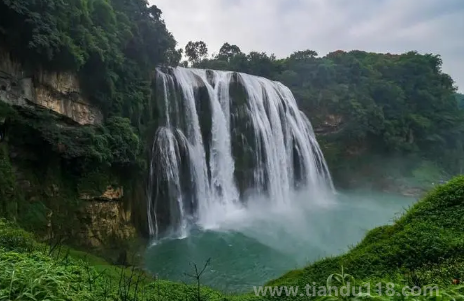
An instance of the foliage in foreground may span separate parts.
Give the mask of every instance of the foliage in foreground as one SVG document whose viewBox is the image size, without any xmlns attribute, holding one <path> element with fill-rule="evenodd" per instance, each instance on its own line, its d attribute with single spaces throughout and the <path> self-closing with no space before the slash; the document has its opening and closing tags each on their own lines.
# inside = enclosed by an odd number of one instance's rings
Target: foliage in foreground
<svg viewBox="0 0 464 301">
<path fill-rule="evenodd" d="M 0 220 L 0 300 L 134 300 L 167 300 L 171 301 L 202 300 L 207 297 L 211 300 L 223 300 L 218 292 L 205 288 L 197 290 L 197 286 L 158 280 L 133 267 L 118 267 L 109 265 L 101 259 L 63 247 L 57 248 L 37 243 L 31 234 L 4 220 Z"/>
<path fill-rule="evenodd" d="M 322 300 L 355 300 L 364 299 L 387 300 L 464 300 L 464 286 L 455 284 L 463 278 L 464 260 L 462 253 L 464 246 L 464 176 L 454 179 L 445 185 L 438 187 L 410 209 L 391 226 L 384 226 L 371 230 L 362 242 L 344 255 L 324 259 L 299 270 L 291 271 L 282 277 L 267 284 L 270 288 L 299 287 L 300 291 L 308 284 L 315 286 L 340 287 L 348 285 L 363 286 L 370 284 L 371 292 L 356 296 L 320 296 L 315 298 Z M 201 274 L 194 286 L 155 279 L 134 268 L 123 268 L 109 265 L 97 258 L 79 253 L 70 249 L 52 249 L 48 246 L 37 243 L 30 234 L 5 221 L 0 220 L 0 300 L 205 300 L 273 300 L 277 299 L 298 300 L 308 300 L 307 296 L 286 294 L 284 290 L 280 295 L 256 296 L 253 291 L 246 295 L 224 296 L 219 292 L 200 286 Z M 389 296 L 384 293 L 389 284 L 396 291 L 401 291 L 404 286 L 428 288 L 435 286 L 439 288 L 438 293 L 416 296 Z M 380 282 L 384 290 L 382 296 L 374 290 Z"/>
</svg>

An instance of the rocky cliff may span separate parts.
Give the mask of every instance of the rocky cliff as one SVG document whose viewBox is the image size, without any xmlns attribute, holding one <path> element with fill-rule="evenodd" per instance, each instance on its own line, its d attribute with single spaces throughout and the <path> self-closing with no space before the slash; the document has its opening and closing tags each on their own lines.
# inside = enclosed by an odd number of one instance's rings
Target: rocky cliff
<svg viewBox="0 0 464 301">
<path fill-rule="evenodd" d="M 114 169 L 93 165 L 93 168 L 75 169 L 81 165 L 73 156 L 79 156 L 81 151 L 69 150 L 73 142 L 78 141 L 85 151 L 94 152 L 99 149 L 94 146 L 97 142 L 93 140 L 104 120 L 102 112 L 90 103 L 82 91 L 78 78 L 75 74 L 63 72 L 51 72 L 39 70 L 29 70 L 22 64 L 12 59 L 7 52 L 0 50 L 0 175 L 3 179 L 0 183 L 0 216 L 12 217 L 29 229 L 34 231 L 45 240 L 65 239 L 65 243 L 91 250 L 115 262 L 129 247 L 129 242 L 139 236 L 139 231 L 133 226 L 130 202 L 125 195 L 125 188 Z M 70 151 L 66 159 L 59 149 L 53 147 L 54 142 Z M 81 138 L 80 130 L 90 131 L 89 138 Z M 47 133 L 51 140 L 44 139 L 40 133 Z M 72 142 L 66 146 L 63 139 L 67 139 Z M 37 124 L 37 116 L 42 116 L 41 122 Z M 52 114 L 40 115 L 43 110 Z M 57 127 L 63 131 L 55 131 Z M 9 133 L 4 128 L 9 128 Z"/>
<path fill-rule="evenodd" d="M 101 124 L 103 120 L 102 113 L 96 107 L 91 105 L 88 101 L 82 94 L 79 82 L 75 74 L 69 73 L 62 73 L 32 70 L 28 70 L 20 63 L 12 59 L 6 51 L 0 50 L 0 100 L 11 105 L 26 107 L 37 106 L 49 109 L 56 113 L 67 117 L 81 125 L 92 125 Z"/>
</svg>

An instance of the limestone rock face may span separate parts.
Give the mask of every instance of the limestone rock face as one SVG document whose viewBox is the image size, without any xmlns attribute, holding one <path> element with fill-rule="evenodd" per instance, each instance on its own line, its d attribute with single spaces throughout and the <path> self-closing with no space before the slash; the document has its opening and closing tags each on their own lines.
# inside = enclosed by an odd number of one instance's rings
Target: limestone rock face
<svg viewBox="0 0 464 301">
<path fill-rule="evenodd" d="M 89 125 L 101 124 L 103 120 L 102 114 L 96 107 L 91 105 L 83 95 L 77 76 L 71 73 L 62 73 L 39 71 L 29 71 L 23 68 L 20 63 L 16 62 L 10 58 L 8 52 L 0 49 L 0 100 L 12 105 L 21 106 L 38 106 L 50 109 L 56 113 L 67 117 L 81 125 Z"/>
<path fill-rule="evenodd" d="M 326 135 L 333 134 L 339 131 L 341 128 L 343 124 L 344 120 L 342 115 L 328 114 L 324 117 L 324 118 L 323 122 L 316 128 L 314 130 L 316 134 L 321 135 Z"/>
<path fill-rule="evenodd" d="M 87 243 L 88 247 L 99 248 L 111 245 L 115 242 L 127 241 L 137 236 L 137 232 L 131 221 L 131 212 L 123 208 L 124 207 L 122 202 L 110 201 L 91 201 L 82 208 L 78 218 L 82 220 L 83 229 L 81 229 L 82 241 Z"/>
<path fill-rule="evenodd" d="M 100 195 L 92 195 L 88 193 L 82 193 L 79 197 L 83 200 L 101 200 L 112 201 L 121 200 L 124 195 L 124 191 L 123 187 L 117 187 L 115 188 L 111 186 L 108 186 L 106 190 Z"/>
<path fill-rule="evenodd" d="M 110 186 L 104 193 L 102 196 L 103 198 L 111 200 L 117 200 L 122 198 L 124 193 L 123 192 L 123 187 L 114 188 Z"/>
</svg>

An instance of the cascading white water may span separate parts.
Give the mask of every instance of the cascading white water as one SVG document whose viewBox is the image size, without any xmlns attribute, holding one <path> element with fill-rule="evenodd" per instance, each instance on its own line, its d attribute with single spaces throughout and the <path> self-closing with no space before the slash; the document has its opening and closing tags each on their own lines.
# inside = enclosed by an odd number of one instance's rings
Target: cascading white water
<svg viewBox="0 0 464 301">
<path fill-rule="evenodd" d="M 291 206 L 291 193 L 297 188 L 310 190 L 315 197 L 331 193 L 333 186 L 328 169 L 308 118 L 300 111 L 290 90 L 280 83 L 242 73 L 182 68 L 178 67 L 167 72 L 157 70 L 163 102 L 165 121 L 156 134 L 153 146 L 148 197 L 148 217 L 150 234 L 157 237 L 159 226 L 158 210 L 169 211 L 169 222 L 179 235 L 186 235 L 188 223 L 192 221 L 205 228 L 213 228 L 229 214 L 238 210 L 246 210 L 251 205 L 243 202 L 243 185 L 240 190 L 236 181 L 246 182 L 256 193 L 266 194 L 273 205 Z M 236 170 L 237 152 L 246 149 L 253 154 L 249 157 L 250 166 L 240 166 L 240 173 Z M 155 197 L 153 191 L 155 185 L 157 193 L 164 188 L 167 192 L 161 197 Z M 246 173 L 247 168 L 252 170 L 252 178 L 241 179 Z M 160 185 L 159 177 L 165 181 Z M 232 84 L 235 90 L 231 91 Z"/>
<path fill-rule="evenodd" d="M 177 226 L 178 234 L 185 237 L 187 234 L 187 227 L 184 206 L 184 199 L 182 191 L 179 162 L 181 161 L 181 149 L 188 152 L 189 145 L 183 133 L 177 129 L 173 128 L 171 121 L 171 113 L 172 109 L 169 100 L 170 96 L 169 89 L 170 84 L 174 89 L 174 82 L 172 78 L 162 73 L 158 73 L 159 77 L 163 84 L 166 125 L 159 128 L 156 133 L 152 148 L 152 155 L 150 168 L 149 180 L 151 184 L 156 178 L 159 184 L 161 179 L 167 186 L 167 198 L 173 200 L 170 204 L 169 209 L 171 222 Z M 154 197 L 154 202 L 148 202 L 148 210 L 149 230 L 150 234 L 158 238 L 158 220 L 156 212 L 156 208 L 158 197 Z M 150 200 L 153 198 L 153 185 L 149 185 L 148 196 Z M 177 113 L 179 111 L 173 110 Z"/>
</svg>

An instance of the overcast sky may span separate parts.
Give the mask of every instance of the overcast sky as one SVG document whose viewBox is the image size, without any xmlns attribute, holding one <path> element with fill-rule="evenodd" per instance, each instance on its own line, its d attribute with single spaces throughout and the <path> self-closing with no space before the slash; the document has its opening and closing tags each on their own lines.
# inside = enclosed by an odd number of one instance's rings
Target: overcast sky
<svg viewBox="0 0 464 301">
<path fill-rule="evenodd" d="M 435 53 L 441 55 L 444 63 L 443 70 L 452 76 L 458 86 L 460 91 L 464 93 L 464 0 L 149 0 L 151 4 L 155 4 L 161 9 L 168 28 L 174 35 L 182 49 L 188 41 L 202 40 L 207 44 L 210 54 L 216 53 L 224 42 L 238 45 L 244 52 L 255 51 L 273 53 L 278 57 L 284 57 L 298 50 L 312 49 L 323 55 L 335 50 L 351 50 L 355 49 L 369 51 L 399 53 L 411 50 L 416 50 L 422 53 Z"/>
</svg>

